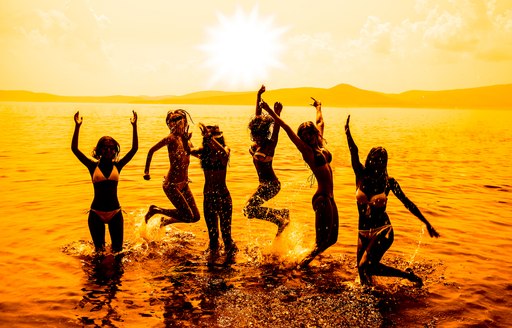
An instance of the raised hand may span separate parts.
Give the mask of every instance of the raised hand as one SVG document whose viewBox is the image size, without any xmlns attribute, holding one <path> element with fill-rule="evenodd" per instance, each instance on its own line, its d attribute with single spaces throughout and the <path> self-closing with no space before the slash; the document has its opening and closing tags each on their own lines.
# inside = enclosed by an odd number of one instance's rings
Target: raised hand
<svg viewBox="0 0 512 328">
<path fill-rule="evenodd" d="M 212 137 L 211 136 L 211 134 L 207 127 L 202 123 L 200 121 L 198 124 L 199 128 L 201 131 L 201 135 L 206 138 Z"/>
<path fill-rule="evenodd" d="M 132 113 L 133 111 L 133 116 L 130 120 L 130 121 L 132 125 L 136 125 L 138 117 L 136 112 L 133 109 Z"/>
<path fill-rule="evenodd" d="M 263 94 L 266 90 L 265 86 L 263 85 L 262 85 L 258 92 L 258 96 L 259 95 Z"/>
<path fill-rule="evenodd" d="M 266 112 L 272 111 L 272 110 L 266 102 L 262 100 L 260 103 L 260 107 L 266 111 L 268 111 Z"/>
<path fill-rule="evenodd" d="M 274 110 L 278 116 L 279 114 L 280 116 L 281 110 L 282 112 L 283 105 L 279 102 L 275 102 L 274 105 Z"/>
<path fill-rule="evenodd" d="M 74 120 L 76 125 L 79 126 L 81 125 L 83 121 L 83 117 L 80 117 L 79 115 L 79 111 L 77 111 L 74 115 Z"/>
<path fill-rule="evenodd" d="M 312 97 L 309 97 L 315 102 L 312 104 L 309 104 L 314 107 L 321 106 L 321 102 Z"/>
</svg>

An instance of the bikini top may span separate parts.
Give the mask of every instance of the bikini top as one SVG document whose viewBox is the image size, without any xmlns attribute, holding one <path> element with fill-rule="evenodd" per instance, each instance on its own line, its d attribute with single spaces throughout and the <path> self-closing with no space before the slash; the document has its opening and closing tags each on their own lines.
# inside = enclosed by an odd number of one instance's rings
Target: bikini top
<svg viewBox="0 0 512 328">
<path fill-rule="evenodd" d="M 331 162 L 332 160 L 332 156 L 330 152 L 324 149 L 320 150 L 322 151 L 315 152 L 314 158 L 315 166 L 319 167 Z"/>
<path fill-rule="evenodd" d="M 373 195 L 368 201 L 368 199 L 365 193 L 359 188 L 356 191 L 356 199 L 358 204 L 368 204 L 377 207 L 385 207 L 387 203 L 387 195 L 383 192 L 379 194 Z"/>
<path fill-rule="evenodd" d="M 103 173 L 99 167 L 99 165 L 97 165 L 93 173 L 92 178 L 92 183 L 96 183 L 109 180 L 110 181 L 119 181 L 119 172 L 116 166 L 114 164 L 112 170 L 108 178 L 105 177 Z"/>
<path fill-rule="evenodd" d="M 273 160 L 273 156 L 269 156 L 262 152 L 258 151 L 259 149 L 259 147 L 256 151 L 252 146 L 249 150 L 250 154 L 252 155 L 254 160 L 262 162 L 270 162 Z"/>
</svg>

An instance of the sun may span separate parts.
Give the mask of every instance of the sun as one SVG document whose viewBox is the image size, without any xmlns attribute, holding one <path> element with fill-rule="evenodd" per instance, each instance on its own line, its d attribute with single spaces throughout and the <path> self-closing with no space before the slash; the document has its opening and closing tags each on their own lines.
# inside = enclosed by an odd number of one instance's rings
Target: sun
<svg viewBox="0 0 512 328">
<path fill-rule="evenodd" d="M 269 16 L 264 18 L 259 16 L 258 8 L 254 7 L 251 12 L 246 14 L 242 9 L 238 8 L 232 17 L 227 17 L 221 13 L 217 14 L 218 22 L 217 26 L 206 28 L 209 40 L 199 48 L 206 53 L 207 58 L 205 62 L 206 67 L 213 72 L 209 85 L 221 84 L 230 88 L 253 87 L 255 83 L 263 82 L 268 78 L 270 70 L 284 66 L 278 59 L 285 48 L 280 38 L 288 28 L 282 27 L 274 27 L 273 22 L 273 17 Z"/>
</svg>

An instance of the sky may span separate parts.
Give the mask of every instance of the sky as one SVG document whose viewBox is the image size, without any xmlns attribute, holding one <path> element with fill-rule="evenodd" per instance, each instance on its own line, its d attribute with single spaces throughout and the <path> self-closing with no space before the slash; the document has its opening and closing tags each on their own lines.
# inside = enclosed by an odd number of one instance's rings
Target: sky
<svg viewBox="0 0 512 328">
<path fill-rule="evenodd" d="M 263 83 L 270 89 L 304 87 L 328 88 L 344 83 L 368 90 L 395 93 L 411 90 L 444 90 L 512 83 L 512 0 L 365 0 L 223 1 L 186 0 L 181 2 L 164 0 L 0 0 L 0 90 L 25 90 L 75 96 L 86 95 L 180 95 L 203 90 L 254 91 Z"/>
</svg>

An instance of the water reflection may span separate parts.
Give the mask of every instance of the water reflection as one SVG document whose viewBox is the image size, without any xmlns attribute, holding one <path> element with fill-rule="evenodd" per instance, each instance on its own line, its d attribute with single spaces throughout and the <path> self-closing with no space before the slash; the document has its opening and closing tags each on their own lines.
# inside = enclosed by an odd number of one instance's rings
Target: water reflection
<svg viewBox="0 0 512 328">
<path fill-rule="evenodd" d="M 122 277 L 124 273 L 123 262 L 123 255 L 103 254 L 97 254 L 82 260 L 83 269 L 87 276 L 87 280 L 82 290 L 84 294 L 81 301 L 76 306 L 91 312 L 98 312 L 93 316 L 83 316 L 79 319 L 83 325 L 87 325 L 96 324 L 102 326 L 116 327 L 116 323 L 121 323 L 123 319 L 112 304 L 122 284 Z"/>
</svg>

